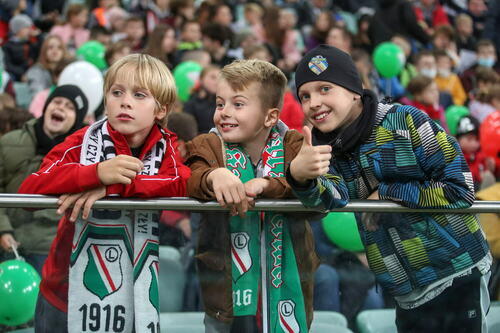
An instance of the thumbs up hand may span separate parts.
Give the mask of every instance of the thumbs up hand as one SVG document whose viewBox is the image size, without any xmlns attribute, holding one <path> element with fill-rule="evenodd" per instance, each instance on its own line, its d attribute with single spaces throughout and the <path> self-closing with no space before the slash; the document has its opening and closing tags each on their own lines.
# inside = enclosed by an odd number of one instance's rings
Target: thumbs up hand
<svg viewBox="0 0 500 333">
<path fill-rule="evenodd" d="M 307 126 L 303 126 L 303 132 L 304 138 L 301 149 L 297 155 L 292 161 L 290 165 L 290 172 L 292 177 L 300 184 L 306 184 L 308 180 L 314 179 L 328 172 L 331 158 L 331 146 L 327 145 L 315 146 L 312 145 L 312 136 L 311 131 Z"/>
</svg>

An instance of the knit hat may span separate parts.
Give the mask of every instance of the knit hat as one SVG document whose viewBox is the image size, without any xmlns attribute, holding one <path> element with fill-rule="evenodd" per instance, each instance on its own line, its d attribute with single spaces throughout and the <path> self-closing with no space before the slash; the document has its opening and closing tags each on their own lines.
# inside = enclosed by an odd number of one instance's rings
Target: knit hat
<svg viewBox="0 0 500 333">
<path fill-rule="evenodd" d="M 33 22 L 31 18 L 28 16 L 24 14 L 18 14 L 11 18 L 9 22 L 9 28 L 10 32 L 14 35 L 18 33 L 21 29 L 33 26 Z"/>
<path fill-rule="evenodd" d="M 76 116 L 74 124 L 70 132 L 80 128 L 87 113 L 88 109 L 88 101 L 85 95 L 82 90 L 78 87 L 74 85 L 63 85 L 55 88 L 51 94 L 48 97 L 43 108 L 43 113 L 45 113 L 47 107 L 52 100 L 57 97 L 64 97 L 68 99 L 72 102 L 75 107 Z"/>
<path fill-rule="evenodd" d="M 467 115 L 469 116 L 465 116 L 460 119 L 457 125 L 456 135 L 457 139 L 459 136 L 471 133 L 478 135 L 479 133 L 480 122 L 474 117 Z"/>
<path fill-rule="evenodd" d="M 297 94 L 301 85 L 313 81 L 326 81 L 343 87 L 357 94 L 362 95 L 363 91 L 362 82 L 354 63 L 350 55 L 333 46 L 324 45 L 320 45 L 310 51 L 302 58 L 297 67 L 295 75 L 295 82 Z"/>
</svg>

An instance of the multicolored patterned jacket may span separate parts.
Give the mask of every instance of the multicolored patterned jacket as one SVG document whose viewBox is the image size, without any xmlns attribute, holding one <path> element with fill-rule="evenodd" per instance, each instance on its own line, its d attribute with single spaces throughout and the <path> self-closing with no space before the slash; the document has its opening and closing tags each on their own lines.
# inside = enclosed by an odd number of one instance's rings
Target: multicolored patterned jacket
<svg viewBox="0 0 500 333">
<path fill-rule="evenodd" d="M 365 199 L 377 189 L 381 200 L 390 200 L 411 208 L 467 208 L 474 202 L 474 190 L 472 176 L 457 142 L 423 112 L 410 106 L 378 104 L 377 114 L 370 138 L 349 153 L 341 156 L 333 156 L 329 174 L 319 178 L 307 189 L 293 189 L 305 206 L 330 209 L 344 206 L 348 199 Z M 370 214 L 357 214 L 358 225 L 370 266 L 382 287 L 395 296 L 403 295 L 471 267 L 488 255 L 489 249 L 478 221 L 473 214 L 425 213 L 392 213 Z M 374 231 L 368 231 L 362 222 L 363 218 L 369 218 L 379 227 Z"/>
</svg>

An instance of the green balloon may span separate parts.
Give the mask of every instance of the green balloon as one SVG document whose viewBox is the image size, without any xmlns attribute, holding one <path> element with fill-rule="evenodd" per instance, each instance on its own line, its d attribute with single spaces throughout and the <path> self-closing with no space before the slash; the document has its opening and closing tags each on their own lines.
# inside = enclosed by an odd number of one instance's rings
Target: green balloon
<svg viewBox="0 0 500 333">
<path fill-rule="evenodd" d="M 397 45 L 391 42 L 385 42 L 378 45 L 375 49 L 373 55 L 373 60 L 375 67 L 382 77 L 389 78 L 394 77 L 400 73 L 405 63 L 405 56 L 401 48 Z"/>
<path fill-rule="evenodd" d="M 11 260 L 0 263 L 0 324 L 11 326 L 15 326 L 25 323 L 33 318 L 34 314 L 39 290 L 40 276 L 34 268 L 26 262 L 19 260 Z"/>
<path fill-rule="evenodd" d="M 182 102 L 186 102 L 189 98 L 191 94 L 191 90 L 197 81 L 202 70 L 202 66 L 198 63 L 193 61 L 185 61 L 180 64 L 173 69 L 173 74 L 176 84 L 179 97 Z"/>
<path fill-rule="evenodd" d="M 349 212 L 330 212 L 322 221 L 322 226 L 325 233 L 330 240 L 339 247 L 345 250 L 356 252 L 363 251 L 364 247 L 361 240 L 357 226 L 356 219 L 353 213 Z"/>
<path fill-rule="evenodd" d="M 467 107 L 464 106 L 452 105 L 446 109 L 445 114 L 447 125 L 451 135 L 456 135 L 457 131 L 457 127 L 460 120 L 462 118 L 465 116 L 470 115 L 470 113 Z"/>
<path fill-rule="evenodd" d="M 97 41 L 88 41 L 81 45 L 77 50 L 76 54 L 79 59 L 84 60 L 91 63 L 97 67 L 98 69 L 103 70 L 107 68 L 107 64 L 105 58 L 105 54 L 106 50 L 104 45 Z"/>
</svg>

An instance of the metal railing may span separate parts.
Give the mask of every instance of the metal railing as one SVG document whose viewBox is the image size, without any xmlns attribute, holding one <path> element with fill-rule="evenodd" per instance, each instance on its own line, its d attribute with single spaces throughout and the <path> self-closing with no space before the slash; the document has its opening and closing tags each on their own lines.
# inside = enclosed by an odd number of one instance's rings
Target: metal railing
<svg viewBox="0 0 500 333">
<path fill-rule="evenodd" d="M 161 209 L 166 210 L 213 211 L 223 211 L 228 209 L 221 207 L 216 201 L 204 202 L 189 198 L 165 198 L 141 199 L 107 198 L 95 202 L 93 208 L 102 209 L 130 209 L 153 210 Z M 471 207 L 463 209 L 411 209 L 390 201 L 372 200 L 352 200 L 345 207 L 331 210 L 334 211 L 357 212 L 396 212 L 400 213 L 413 212 L 438 212 L 469 213 L 500 213 L 500 201 L 475 201 Z M 0 194 L 0 208 L 14 207 L 15 208 L 57 208 L 57 197 L 38 195 L 4 194 Z M 255 206 L 250 210 L 263 211 L 300 212 L 320 212 L 321 210 L 313 208 L 306 208 L 297 200 L 267 200 L 261 199 L 256 201 Z"/>
</svg>

